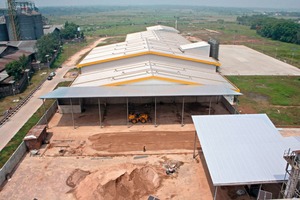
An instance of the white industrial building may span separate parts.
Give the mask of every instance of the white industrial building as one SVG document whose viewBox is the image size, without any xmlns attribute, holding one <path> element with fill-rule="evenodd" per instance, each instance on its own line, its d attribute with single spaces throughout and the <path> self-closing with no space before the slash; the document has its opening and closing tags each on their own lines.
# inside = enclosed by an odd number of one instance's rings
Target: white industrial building
<svg viewBox="0 0 300 200">
<path fill-rule="evenodd" d="M 206 103 L 210 105 L 213 103 L 223 102 L 229 108 L 234 102 L 234 97 L 240 95 L 239 90 L 225 78 L 216 71 L 221 64 L 209 56 L 210 52 L 210 45 L 206 42 L 191 43 L 179 34 L 177 30 L 171 27 L 161 26 L 153 26 L 142 32 L 128 34 L 124 42 L 98 47 L 94 48 L 77 66 L 81 71 L 80 75 L 76 78 L 71 87 L 60 88 L 41 97 L 43 99 L 53 98 L 59 100 L 59 109 L 61 113 L 80 113 L 85 105 L 98 105 L 100 110 L 103 105 L 112 104 L 127 104 L 127 114 L 128 112 L 128 104 L 133 103 L 137 104 L 150 103 L 154 104 L 154 115 L 152 116 L 156 124 L 156 102 L 165 103 L 183 103 L 182 116 L 184 112 L 184 104 L 193 102 Z"/>
<path fill-rule="evenodd" d="M 245 114 L 243 115 L 212 115 L 192 116 L 196 131 L 195 137 L 198 137 L 212 182 L 215 188 L 215 200 L 217 197 L 217 192 L 218 188 L 226 186 L 237 186 L 260 185 L 260 189 L 263 190 L 266 184 L 286 183 L 289 176 L 286 170 L 290 171 L 292 169 L 287 167 L 287 162 L 284 158 L 285 153 L 299 150 L 300 144 L 300 137 L 283 137 L 271 121 L 266 114 Z M 277 199 L 279 190 L 276 195 L 268 196 L 269 192 L 263 191 L 258 199 Z M 263 195 L 268 195 L 264 198 Z"/>
</svg>

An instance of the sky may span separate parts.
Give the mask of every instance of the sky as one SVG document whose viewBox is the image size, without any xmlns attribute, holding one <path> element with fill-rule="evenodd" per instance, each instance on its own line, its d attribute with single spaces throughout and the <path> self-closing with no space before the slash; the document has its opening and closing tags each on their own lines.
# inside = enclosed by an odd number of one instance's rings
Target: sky
<svg viewBox="0 0 300 200">
<path fill-rule="evenodd" d="M 84 6 L 93 5 L 162 5 L 160 4 L 167 5 L 192 5 L 207 6 L 230 7 L 239 7 L 272 8 L 281 8 L 286 9 L 290 8 L 295 9 L 300 9 L 300 0 L 189 0 L 187 1 L 181 0 L 126 0 L 35 0 L 37 7 L 54 6 L 79 6 L 86 5 Z M 4 7 L 7 0 L 0 0 L 0 7 Z"/>
</svg>

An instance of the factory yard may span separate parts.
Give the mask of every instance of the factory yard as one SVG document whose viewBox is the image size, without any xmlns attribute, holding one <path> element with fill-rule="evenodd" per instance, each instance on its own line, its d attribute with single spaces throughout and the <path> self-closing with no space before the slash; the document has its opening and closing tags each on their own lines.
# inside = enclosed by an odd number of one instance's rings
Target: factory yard
<svg viewBox="0 0 300 200">
<path fill-rule="evenodd" d="M 109 158 L 93 157 L 79 157 L 75 156 L 71 157 L 51 157 L 47 156 L 41 157 L 31 157 L 27 155 L 16 172 L 8 183 L 1 192 L 1 199 L 35 199 L 81 199 L 115 199 L 114 194 L 119 199 L 147 199 L 150 194 L 161 199 L 200 199 L 207 200 L 212 199 L 212 194 L 202 165 L 193 160 L 191 154 L 181 155 L 156 155 L 144 157 L 125 156 Z M 176 173 L 170 175 L 166 175 L 164 166 L 171 162 L 176 162 L 179 168 Z M 186 187 L 187 184 L 192 187 Z"/>
<path fill-rule="evenodd" d="M 80 126 L 75 129 L 71 126 L 57 126 L 61 115 L 57 112 L 48 125 L 50 143 L 42 148 L 39 156 L 26 156 L 10 180 L 1 191 L 1 199 L 20 199 L 25 197 L 29 199 L 112 199 L 147 199 L 150 194 L 161 199 L 200 199 L 207 200 L 212 199 L 211 183 L 204 164 L 199 158 L 193 160 L 194 137 L 195 133 L 192 123 L 181 128 L 181 125 L 161 125 L 157 127 L 150 125 L 135 125 L 129 128 L 125 126 L 110 126 L 103 128 L 95 126 Z M 170 175 L 166 175 L 166 167 L 175 164 L 176 172 Z M 197 140 L 197 148 L 199 149 L 200 144 Z"/>
<path fill-rule="evenodd" d="M 98 126 L 77 126 L 75 130 L 72 126 L 60 124 L 61 119 L 61 113 L 56 113 L 49 123 L 48 136 L 49 144 L 43 145 L 38 155 L 32 156 L 28 153 L 22 161 L 17 169 L 0 193 L 1 199 L 21 199 L 25 197 L 29 199 L 62 199 L 66 200 L 81 199 L 146 199 L 151 195 L 163 199 L 173 199 L 208 200 L 213 199 L 214 190 L 205 160 L 198 139 L 196 141 L 197 157 L 193 160 L 193 153 L 195 137 L 195 129 L 193 124 L 187 124 L 183 126 L 179 124 L 162 124 L 156 127 L 152 124 L 120 125 L 106 126 L 102 128 Z M 254 199 L 247 195 L 239 196 L 235 193 L 244 186 L 235 186 L 233 187 L 220 187 L 218 191 L 218 199 L 229 200 L 233 199 L 242 200 L 249 200 Z M 170 175 L 166 175 L 166 169 L 171 165 L 175 166 L 176 172 Z M 88 122 L 89 117 L 80 119 Z M 278 185 L 269 185 L 272 187 L 278 189 Z M 289 136 L 291 130 L 283 134 Z"/>
<path fill-rule="evenodd" d="M 254 50 L 245 46 L 237 45 L 220 45 L 220 55 L 219 59 L 222 64 L 221 70 L 220 70 L 223 75 L 271 75 L 296 76 L 300 76 L 300 69 L 297 68 L 291 65 L 276 59 Z"/>
<path fill-rule="evenodd" d="M 186 124 L 182 127 L 180 123 L 174 124 L 163 123 L 155 127 L 152 123 L 130 125 L 106 125 L 102 128 L 94 124 L 97 120 L 90 124 L 91 115 L 76 114 L 75 119 L 76 124 L 80 118 L 83 125 L 73 127 L 71 116 L 65 116 L 56 112 L 49 123 L 48 136 L 49 144 L 45 144 L 40 150 L 39 155 L 32 156 L 28 153 L 21 162 L 16 171 L 0 193 L 2 199 L 21 199 L 25 197 L 29 199 L 103 199 L 107 200 L 118 199 L 146 199 L 151 195 L 163 199 L 175 199 L 206 200 L 213 199 L 214 190 L 203 154 L 198 139 L 196 139 L 196 153 L 201 155 L 193 159 L 193 153 L 195 137 L 195 129 L 193 124 Z M 247 195 L 239 196 L 235 193 L 244 186 L 236 187 L 220 187 L 217 199 L 226 200 L 232 199 L 243 200 L 253 199 Z M 167 176 L 166 171 L 169 166 L 175 166 L 176 172 Z M 295 134 L 293 129 L 281 133 L 285 136 Z M 169 112 L 164 115 L 165 121 L 175 113 Z M 106 121 L 114 124 L 114 118 Z M 117 117 L 115 119 L 118 123 L 122 120 Z"/>
<path fill-rule="evenodd" d="M 16 171 L 0 193 L 1 199 L 21 199 L 25 197 L 29 199 L 62 199 L 66 200 L 79 199 L 147 199 L 150 194 L 161 199 L 175 199 L 208 200 L 213 199 L 214 190 L 203 154 L 198 139 L 196 141 L 197 152 L 201 155 L 193 159 L 193 153 L 195 137 L 195 129 L 193 124 L 187 124 L 183 127 L 179 124 L 164 124 L 156 127 L 151 124 L 142 124 L 129 126 L 125 125 L 98 127 L 100 126 L 79 126 L 75 129 L 71 126 L 60 126 L 61 114 L 57 112 L 49 123 L 48 136 L 49 144 L 44 145 L 37 156 L 32 156 L 28 153 L 22 161 Z M 244 186 L 235 186 L 233 187 L 220 187 L 218 191 L 218 199 L 228 200 L 232 199 L 243 200 L 254 199 L 246 195 L 238 196 L 235 192 Z M 166 169 L 171 165 L 175 166 L 176 172 L 170 175 L 166 175 Z M 269 185 L 272 187 L 278 189 L 278 185 Z M 289 135 L 292 129 L 285 133 Z"/>
</svg>

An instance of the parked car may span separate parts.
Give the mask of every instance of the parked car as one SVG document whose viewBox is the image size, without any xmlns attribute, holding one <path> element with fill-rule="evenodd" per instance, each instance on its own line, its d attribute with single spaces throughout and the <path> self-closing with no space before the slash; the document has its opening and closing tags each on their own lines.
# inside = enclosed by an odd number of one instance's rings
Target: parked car
<svg viewBox="0 0 300 200">
<path fill-rule="evenodd" d="M 53 78 L 53 77 L 49 75 L 47 78 L 47 80 L 52 80 Z"/>
<path fill-rule="evenodd" d="M 51 72 L 49 75 L 49 76 L 53 77 L 57 74 L 55 72 Z"/>
</svg>

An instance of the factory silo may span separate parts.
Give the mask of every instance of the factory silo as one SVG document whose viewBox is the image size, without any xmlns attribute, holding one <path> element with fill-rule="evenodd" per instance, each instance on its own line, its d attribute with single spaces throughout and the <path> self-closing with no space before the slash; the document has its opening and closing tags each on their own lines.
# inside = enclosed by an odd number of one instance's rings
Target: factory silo
<svg viewBox="0 0 300 200">
<path fill-rule="evenodd" d="M 5 23 L 1 23 L 3 24 L 0 24 L 0 41 L 8 41 L 9 40 L 7 28 Z"/>
<path fill-rule="evenodd" d="M 23 13 L 17 14 L 18 31 L 19 31 L 20 36 L 20 40 L 36 40 L 43 36 L 43 27 L 42 16 L 41 14 L 36 12 L 31 12 L 33 13 Z M 11 40 L 13 40 L 13 31 L 11 25 L 10 20 L 8 16 L 6 16 L 7 26 L 9 38 Z"/>
</svg>

